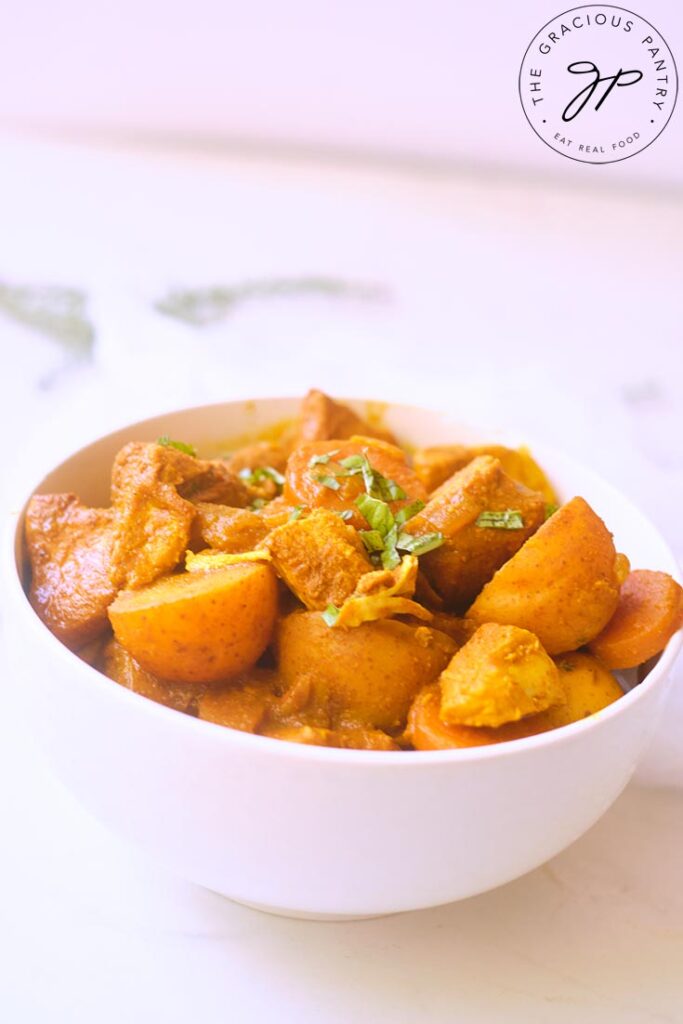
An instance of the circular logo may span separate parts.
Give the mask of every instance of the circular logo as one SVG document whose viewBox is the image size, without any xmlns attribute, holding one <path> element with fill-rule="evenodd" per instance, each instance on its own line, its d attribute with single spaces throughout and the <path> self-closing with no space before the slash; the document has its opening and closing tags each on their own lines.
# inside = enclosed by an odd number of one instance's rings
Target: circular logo
<svg viewBox="0 0 683 1024">
<path fill-rule="evenodd" d="M 577 161 L 602 164 L 620 161 L 641 152 L 659 136 L 671 117 L 677 99 L 678 79 L 674 58 L 662 35 L 645 19 L 619 6 L 597 4 L 577 7 L 559 15 L 545 25 L 531 41 L 523 59 L 519 77 L 520 100 L 529 123 L 540 139 L 557 152 Z"/>
</svg>

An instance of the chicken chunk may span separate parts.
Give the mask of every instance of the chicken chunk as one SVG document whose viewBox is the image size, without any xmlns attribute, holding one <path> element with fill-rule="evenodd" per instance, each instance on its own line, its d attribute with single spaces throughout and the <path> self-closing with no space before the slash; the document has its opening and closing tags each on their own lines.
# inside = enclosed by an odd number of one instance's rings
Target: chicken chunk
<svg viewBox="0 0 683 1024">
<path fill-rule="evenodd" d="M 565 703 L 566 695 L 557 667 L 542 647 L 537 637 L 522 628 L 489 623 L 480 627 L 473 636 L 454 656 L 439 677 L 441 689 L 441 718 L 445 724 L 481 727 L 497 727 Z"/>
<path fill-rule="evenodd" d="M 372 567 L 357 532 L 332 512 L 319 508 L 307 517 L 294 520 L 274 529 L 266 541 L 276 572 L 309 610 L 324 610 L 330 602 L 339 606 L 353 593 L 361 576 L 370 571 Z"/>
<path fill-rule="evenodd" d="M 440 486 L 454 473 L 463 468 L 476 457 L 482 455 L 489 455 L 499 459 L 505 472 L 514 480 L 535 491 L 541 493 L 547 502 L 553 504 L 557 503 L 557 495 L 543 470 L 535 460 L 527 447 L 515 449 L 499 445 L 488 445 L 469 447 L 458 445 L 443 445 L 417 449 L 413 457 L 413 468 L 429 492 Z"/>
<path fill-rule="evenodd" d="M 238 553 L 250 551 L 259 545 L 268 532 L 269 527 L 262 517 L 247 509 L 230 507 L 217 504 L 201 502 L 197 504 L 193 535 L 201 543 L 194 546 L 206 546 L 224 552 Z"/>
<path fill-rule="evenodd" d="M 143 669 L 116 639 L 111 639 L 104 650 L 101 662 L 101 670 L 106 676 L 128 689 L 156 702 L 190 714 L 197 715 L 197 703 L 200 692 L 196 686 L 190 686 L 163 680 Z"/>
<path fill-rule="evenodd" d="M 112 502 L 115 513 L 116 528 L 112 556 L 119 573 L 119 587 L 138 588 L 146 585 L 178 565 L 190 543 L 191 530 L 196 511 L 195 502 L 224 502 L 234 506 L 244 506 L 250 497 L 247 488 L 223 463 L 200 460 L 170 447 L 154 444 L 130 443 L 121 450 L 115 460 L 112 475 Z"/>
<path fill-rule="evenodd" d="M 421 557 L 421 566 L 432 586 L 452 610 L 464 610 L 501 565 L 511 557 L 545 520 L 545 503 L 543 496 L 515 482 L 504 472 L 499 460 L 490 456 L 479 456 L 455 474 L 433 494 L 424 509 L 406 523 L 406 532 L 416 535 L 439 531 L 445 536 L 444 544 Z M 508 509 L 520 514 L 512 519 L 513 528 L 497 528 L 476 523 L 482 512 L 504 513 Z"/>
<path fill-rule="evenodd" d="M 108 625 L 107 608 L 116 594 L 117 586 L 111 570 L 115 534 L 112 510 L 86 508 L 73 493 L 72 494 L 35 495 L 30 501 L 26 515 L 26 540 L 32 573 L 30 596 L 32 605 L 51 631 L 70 648 L 77 649 L 98 637 Z"/>
<path fill-rule="evenodd" d="M 227 686 L 209 688 L 198 698 L 198 718 L 241 731 L 255 733 L 261 724 L 274 697 L 277 680 L 274 671 L 266 669 L 253 669 L 240 679 Z"/>
<path fill-rule="evenodd" d="M 228 454 L 223 461 L 233 473 L 238 474 L 243 470 L 270 467 L 280 472 L 284 472 L 289 452 L 285 445 L 267 441 L 260 441 L 242 447 Z"/>
<path fill-rule="evenodd" d="M 133 442 L 123 447 L 115 459 L 112 472 L 112 502 L 117 505 L 130 491 L 140 487 L 152 487 L 158 484 L 166 484 L 174 487 L 180 496 L 192 502 L 214 502 L 242 508 L 249 503 L 251 495 L 247 486 L 223 460 L 201 460 L 170 446 L 151 443 Z"/>
<path fill-rule="evenodd" d="M 302 403 L 298 443 L 336 439 L 348 439 L 355 435 L 361 435 L 384 440 L 395 443 L 395 439 L 391 432 L 375 424 L 369 424 L 347 406 L 334 400 L 319 390 L 313 389 L 307 393 Z"/>
<path fill-rule="evenodd" d="M 438 445 L 418 449 L 414 452 L 412 462 L 414 471 L 430 493 L 442 484 L 456 472 L 472 460 L 471 448 L 461 445 Z"/>
</svg>

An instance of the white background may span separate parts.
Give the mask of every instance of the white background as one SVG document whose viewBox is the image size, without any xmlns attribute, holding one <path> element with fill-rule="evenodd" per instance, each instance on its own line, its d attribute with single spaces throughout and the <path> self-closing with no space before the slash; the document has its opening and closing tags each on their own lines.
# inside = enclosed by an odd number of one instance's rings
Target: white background
<svg viewBox="0 0 683 1024">
<path fill-rule="evenodd" d="M 601 472 L 644 508 L 683 558 L 680 524 L 683 499 L 681 284 L 683 241 L 680 110 L 656 145 L 625 164 L 595 169 L 563 160 L 540 143 L 524 120 L 515 89 L 519 60 L 533 32 L 560 9 L 549 5 L 361 4 L 214 5 L 41 3 L 10 4 L 0 56 L 0 284 L 82 288 L 97 337 L 89 360 L 73 364 L 55 340 L 0 313 L 2 471 L 0 493 L 3 513 L 60 456 L 113 426 L 176 406 L 257 394 L 300 393 L 308 387 L 433 404 L 468 418 L 557 444 Z M 411 1022 L 639 1023 L 682 1019 L 683 672 L 677 667 L 670 706 L 635 782 L 595 829 L 548 866 L 501 890 L 452 907 L 365 923 L 320 925 L 269 918 L 187 885 L 140 858 L 85 815 L 49 774 L 25 730 L 5 711 L 0 720 L 0 1018 L 19 1024 L 164 1021 Z M 197 329 L 156 313 L 153 303 L 171 286 L 227 285 L 312 275 L 380 287 L 382 300 L 303 294 L 251 300 L 214 326 Z M 661 29 L 675 53 L 682 52 L 680 4 L 648 3 L 638 9 Z M 0 686 L 16 685 L 1 665 Z"/>
<path fill-rule="evenodd" d="M 85 133 L 115 131 L 127 137 L 172 137 L 221 145 L 227 141 L 391 155 L 433 163 L 462 162 L 524 168 L 571 178 L 574 172 L 541 144 L 521 117 L 516 83 L 524 51 L 541 26 L 572 5 L 568 0 L 496 0 L 473 4 L 443 0 L 299 0 L 273 0 L 194 0 L 119 0 L 116 4 L 79 0 L 6 0 L 9 17 L 0 38 L 0 120 Z M 657 150 L 611 169 L 609 183 L 642 180 L 669 183 L 683 181 L 681 131 L 670 126 L 658 142 Z M 656 25 L 675 54 L 683 54 L 683 7 L 675 0 L 641 0 L 635 10 Z M 604 168 L 586 169 L 582 181 L 605 182 Z"/>
</svg>

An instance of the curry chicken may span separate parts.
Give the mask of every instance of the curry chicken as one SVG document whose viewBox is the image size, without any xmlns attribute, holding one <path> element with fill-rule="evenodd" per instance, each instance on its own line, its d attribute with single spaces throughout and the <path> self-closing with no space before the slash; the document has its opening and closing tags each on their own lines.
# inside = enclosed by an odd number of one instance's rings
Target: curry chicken
<svg viewBox="0 0 683 1024">
<path fill-rule="evenodd" d="M 560 504 L 548 478 L 527 449 L 455 444 L 409 450 L 384 428 L 318 391 L 311 391 L 278 441 L 256 441 L 218 458 L 200 459 L 190 443 L 163 437 L 155 443 L 127 443 L 112 467 L 110 506 L 87 508 L 75 494 L 35 494 L 26 510 L 26 544 L 30 565 L 29 600 L 45 624 L 62 642 L 123 687 L 182 712 L 234 729 L 306 744 L 373 750 L 431 750 L 492 744 L 547 731 L 596 713 L 623 695 L 614 671 L 637 667 L 659 653 L 683 621 L 682 588 L 666 573 L 631 568 L 601 519 L 581 495 Z"/>
</svg>

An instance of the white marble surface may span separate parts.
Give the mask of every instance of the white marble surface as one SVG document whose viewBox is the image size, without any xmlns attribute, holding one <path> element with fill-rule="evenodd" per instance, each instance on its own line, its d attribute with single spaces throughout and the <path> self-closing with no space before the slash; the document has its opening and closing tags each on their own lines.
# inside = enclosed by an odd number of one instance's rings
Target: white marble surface
<svg viewBox="0 0 683 1024">
<path fill-rule="evenodd" d="M 334 391 L 407 399 L 455 408 L 467 417 L 552 441 L 595 467 L 641 504 L 683 557 L 679 522 L 683 498 L 680 269 L 683 246 L 682 197 L 591 185 L 432 175 L 376 167 L 278 163 L 240 157 L 70 147 L 1 137 L 0 283 L 68 285 L 85 289 L 97 335 L 91 361 L 69 366 L 56 342 L 0 314 L 3 398 L 0 419 L 6 459 L 0 489 L 5 509 L 59 455 L 118 423 L 175 406 L 259 393 L 298 392 L 313 383 Z M 375 1021 L 673 1022 L 683 1018 L 683 869 L 683 670 L 679 667 L 667 714 L 636 781 L 596 828 L 550 865 L 503 889 L 449 908 L 364 923 L 326 926 L 268 918 L 170 878 L 102 831 L 49 776 L 27 737 L 0 718 L 0 804 L 4 825 L 0 851 L 0 1016 L 12 1022 L 122 1020 Z M 381 287 L 381 300 L 296 295 L 251 300 L 215 326 L 196 329 L 157 314 L 152 303 L 171 285 L 196 286 L 323 275 Z"/>
</svg>

